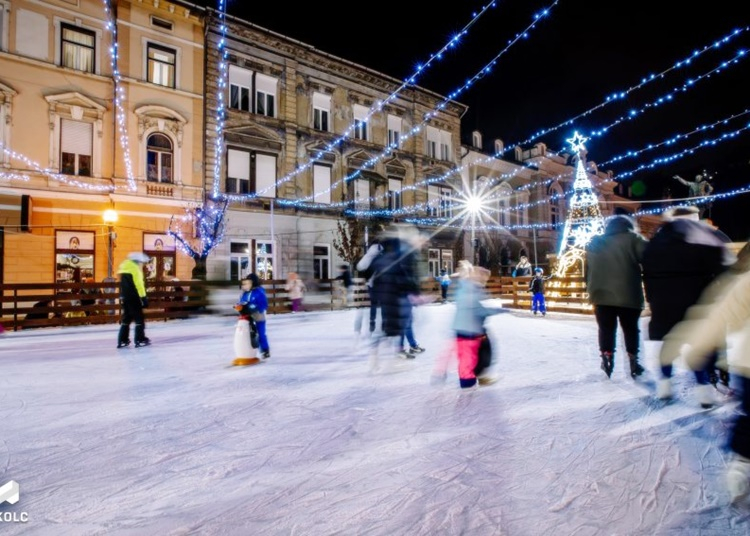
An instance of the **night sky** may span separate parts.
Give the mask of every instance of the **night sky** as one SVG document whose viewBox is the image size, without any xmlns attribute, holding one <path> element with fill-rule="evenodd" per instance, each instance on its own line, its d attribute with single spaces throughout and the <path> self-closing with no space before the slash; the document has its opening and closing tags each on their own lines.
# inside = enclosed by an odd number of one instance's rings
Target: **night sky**
<svg viewBox="0 0 750 536">
<path fill-rule="evenodd" d="M 750 24 L 750 11 L 745 2 L 718 0 L 696 4 L 666 0 L 607 2 L 567 0 L 510 0 L 498 2 L 476 21 L 458 46 L 448 52 L 419 78 L 418 85 L 444 95 L 456 91 L 496 57 L 494 69 L 455 98 L 470 107 L 463 119 L 462 141 L 468 144 L 472 129 L 481 130 L 488 150 L 496 137 L 509 146 L 521 143 L 526 147 L 542 140 L 553 152 L 566 149 L 565 141 L 576 129 L 586 135 L 627 117 L 629 110 L 643 111 L 631 119 L 622 121 L 587 143 L 588 159 L 600 163 L 600 170 L 611 170 L 643 192 L 639 199 L 660 199 L 668 186 L 674 198 L 685 197 L 688 189 L 670 178 L 676 173 L 689 180 L 705 168 L 712 176 L 716 194 L 750 184 L 750 129 L 733 139 L 634 173 L 637 168 L 750 124 L 750 113 L 672 145 L 644 151 L 675 136 L 750 110 L 750 29 L 717 48 L 618 100 L 603 106 L 608 96 L 638 86 L 644 78 L 666 71 L 695 52 Z M 333 1 L 295 3 L 292 13 L 280 14 L 276 2 L 228 1 L 228 13 L 394 77 L 404 79 L 466 25 L 488 3 L 468 0 L 444 3 L 421 1 L 374 4 Z M 710 217 L 736 241 L 750 237 L 750 193 L 714 203 Z M 683 90 L 688 79 L 696 79 L 735 57 L 743 49 L 747 56 Z M 509 42 L 529 27 L 538 13 L 552 5 L 547 16 L 539 19 L 526 36 L 509 46 Z M 628 150 L 642 152 L 635 157 L 606 163 Z M 574 123 L 539 136 L 540 132 L 581 116 Z M 651 104 L 673 92 L 672 100 L 657 106 Z"/>
</svg>

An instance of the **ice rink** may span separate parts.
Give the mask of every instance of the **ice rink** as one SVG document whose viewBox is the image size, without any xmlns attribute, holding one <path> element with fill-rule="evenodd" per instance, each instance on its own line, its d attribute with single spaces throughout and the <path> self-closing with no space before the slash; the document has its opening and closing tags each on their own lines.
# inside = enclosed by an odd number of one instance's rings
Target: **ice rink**
<svg viewBox="0 0 750 536">
<path fill-rule="evenodd" d="M 232 367 L 235 318 L 215 316 L 148 324 L 151 347 L 116 350 L 116 325 L 11 332 L 0 339 L 1 486 L 12 479 L 21 487 L 17 504 L 0 503 L 1 535 L 254 535 L 425 535 L 519 536 L 668 535 L 750 535 L 750 504 L 729 505 L 723 479 L 728 456 L 725 442 L 738 402 L 726 396 L 715 410 L 703 411 L 694 398 L 692 375 L 678 367 L 674 384 L 676 399 L 667 405 L 652 398 L 657 344 L 646 340 L 643 361 L 649 372 L 639 383 L 630 379 L 624 350 L 619 349 L 611 381 L 600 370 L 594 317 L 559 314 L 537 317 L 521 310 L 490 318 L 497 382 L 471 393 L 460 393 L 454 366 L 443 386 L 430 385 L 433 361 L 447 343 L 454 306 L 428 305 L 415 310 L 416 340 L 428 350 L 411 361 L 383 356 L 383 371 L 369 374 L 366 346 L 353 338 L 355 310 L 268 316 L 271 359 L 252 367 Z"/>
</svg>

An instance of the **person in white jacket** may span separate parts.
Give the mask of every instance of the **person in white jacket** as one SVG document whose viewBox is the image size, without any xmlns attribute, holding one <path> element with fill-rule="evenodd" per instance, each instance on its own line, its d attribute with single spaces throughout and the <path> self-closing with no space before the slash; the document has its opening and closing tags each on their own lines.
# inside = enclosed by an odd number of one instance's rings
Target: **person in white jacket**
<svg viewBox="0 0 750 536">
<path fill-rule="evenodd" d="M 733 502 L 750 494 L 750 272 L 745 272 L 735 276 L 735 280 L 724 283 L 716 296 L 711 296 L 689 310 L 686 319 L 676 326 L 677 332 L 674 337 L 683 345 L 683 356 L 687 365 L 694 370 L 698 370 L 705 365 L 706 358 L 714 348 L 723 346 L 728 335 L 738 337 L 731 361 L 733 371 L 741 383 L 741 411 L 733 426 L 729 441 L 732 457 L 727 468 L 726 481 L 731 498 Z"/>
</svg>

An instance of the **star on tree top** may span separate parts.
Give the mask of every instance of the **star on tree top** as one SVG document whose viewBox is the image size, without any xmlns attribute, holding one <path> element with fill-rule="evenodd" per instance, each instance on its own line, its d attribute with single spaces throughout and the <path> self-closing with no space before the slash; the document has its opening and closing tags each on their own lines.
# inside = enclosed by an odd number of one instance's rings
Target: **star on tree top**
<svg viewBox="0 0 750 536">
<path fill-rule="evenodd" d="M 576 131 L 575 130 L 573 138 L 567 139 L 566 140 L 571 146 L 572 150 L 577 154 L 583 150 L 584 152 L 586 148 L 584 144 L 590 138 L 583 136 Z"/>
</svg>

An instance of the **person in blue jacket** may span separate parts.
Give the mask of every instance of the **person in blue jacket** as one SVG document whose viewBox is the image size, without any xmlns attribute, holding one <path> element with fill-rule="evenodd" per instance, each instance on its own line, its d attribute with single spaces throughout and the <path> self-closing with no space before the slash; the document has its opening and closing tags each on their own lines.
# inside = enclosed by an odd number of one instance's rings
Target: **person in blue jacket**
<svg viewBox="0 0 750 536">
<path fill-rule="evenodd" d="M 265 290 L 262 286 L 256 273 L 251 273 L 248 277 L 242 280 L 242 293 L 237 304 L 242 306 L 240 313 L 244 315 L 249 315 L 254 322 L 258 333 L 259 343 L 262 358 L 266 359 L 270 357 L 270 348 L 266 332 L 266 312 L 268 308 L 268 302 Z"/>
</svg>

